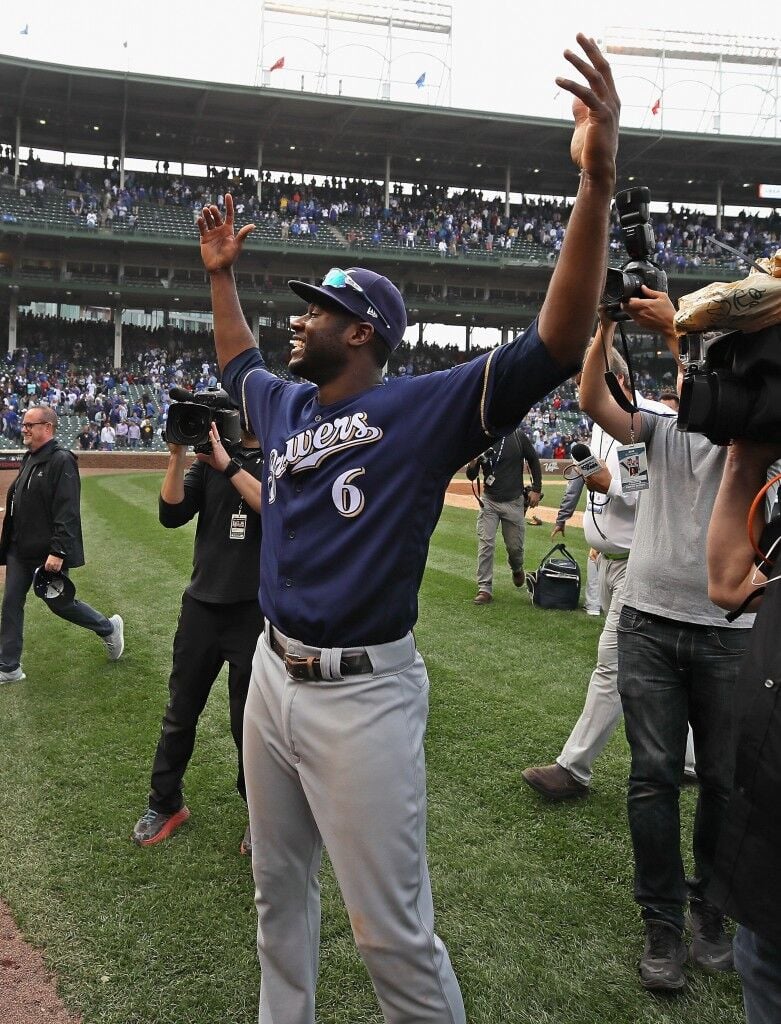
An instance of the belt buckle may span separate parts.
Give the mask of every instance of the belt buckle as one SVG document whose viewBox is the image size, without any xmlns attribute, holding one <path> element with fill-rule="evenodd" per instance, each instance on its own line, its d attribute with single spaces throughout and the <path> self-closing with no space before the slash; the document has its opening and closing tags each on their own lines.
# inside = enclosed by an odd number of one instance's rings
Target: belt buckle
<svg viewBox="0 0 781 1024">
<path fill-rule="evenodd" d="M 317 681 L 322 679 L 319 668 L 320 659 L 314 656 L 299 656 L 285 653 L 283 659 L 287 673 L 291 678 L 303 681 L 307 680 L 312 681 Z"/>
</svg>

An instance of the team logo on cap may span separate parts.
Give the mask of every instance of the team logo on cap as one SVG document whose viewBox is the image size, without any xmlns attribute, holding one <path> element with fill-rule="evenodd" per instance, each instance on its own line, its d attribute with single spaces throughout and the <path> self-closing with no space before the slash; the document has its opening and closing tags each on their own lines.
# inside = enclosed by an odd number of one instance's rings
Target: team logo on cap
<svg viewBox="0 0 781 1024">
<path fill-rule="evenodd" d="M 374 318 L 378 318 L 378 314 L 374 309 L 372 306 L 369 306 L 366 311 L 367 315 L 372 317 Z"/>
</svg>

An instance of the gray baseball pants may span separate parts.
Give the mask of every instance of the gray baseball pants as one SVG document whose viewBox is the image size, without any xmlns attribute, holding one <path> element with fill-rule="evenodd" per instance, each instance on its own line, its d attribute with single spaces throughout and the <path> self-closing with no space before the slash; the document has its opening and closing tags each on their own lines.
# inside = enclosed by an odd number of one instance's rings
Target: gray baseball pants
<svg viewBox="0 0 781 1024">
<path fill-rule="evenodd" d="M 258 951 L 261 968 L 259 1024 L 314 1024 L 320 924 L 319 866 L 324 842 L 347 908 L 357 946 L 369 972 L 387 1024 L 466 1024 L 460 991 L 445 947 L 433 931 L 433 906 L 426 856 L 426 795 L 423 745 L 428 709 L 428 677 L 411 635 L 395 642 L 366 648 L 374 673 L 339 677 L 340 649 L 313 649 L 275 633 L 290 654 L 317 656 L 333 678 L 314 682 L 295 681 L 287 675 L 283 661 L 269 646 L 267 625 L 256 650 L 244 719 L 244 758 L 258 917 Z"/>
</svg>

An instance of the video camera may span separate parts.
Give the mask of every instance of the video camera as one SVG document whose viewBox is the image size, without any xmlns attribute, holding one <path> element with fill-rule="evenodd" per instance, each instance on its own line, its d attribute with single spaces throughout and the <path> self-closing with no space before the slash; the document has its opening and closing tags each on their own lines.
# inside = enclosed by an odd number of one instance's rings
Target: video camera
<svg viewBox="0 0 781 1024">
<path fill-rule="evenodd" d="M 164 438 L 169 443 L 193 447 L 195 452 L 211 454 L 210 431 L 211 422 L 215 422 L 223 445 L 229 450 L 241 442 L 240 412 L 223 388 L 213 388 L 195 393 L 173 386 L 168 393 L 176 402 L 170 406 Z"/>
<path fill-rule="evenodd" d="M 781 325 L 775 325 L 750 334 L 739 331 L 718 335 L 692 332 L 680 338 L 680 359 L 685 371 L 680 400 L 678 426 L 682 431 L 702 433 L 714 444 L 723 445 L 734 439 L 744 439 L 756 441 L 781 441 Z"/>
<path fill-rule="evenodd" d="M 631 320 L 630 315 L 621 309 L 622 304 L 634 297 L 642 297 L 642 285 L 664 293 L 668 290 L 666 273 L 654 263 L 651 257 L 654 250 L 654 236 L 649 217 L 650 199 L 650 190 L 643 185 L 617 193 L 614 202 L 619 215 L 622 238 L 630 258 L 620 269 L 608 268 L 601 302 L 611 320 L 617 322 Z"/>
</svg>

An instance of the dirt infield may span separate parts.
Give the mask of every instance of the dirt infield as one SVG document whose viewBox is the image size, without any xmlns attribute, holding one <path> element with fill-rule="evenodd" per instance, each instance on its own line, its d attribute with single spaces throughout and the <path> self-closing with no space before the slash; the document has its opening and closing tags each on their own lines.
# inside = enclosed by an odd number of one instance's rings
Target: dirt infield
<svg viewBox="0 0 781 1024">
<path fill-rule="evenodd" d="M 453 480 L 449 486 L 444 503 L 449 506 L 478 510 L 477 502 L 473 494 L 469 483 L 462 480 Z M 542 505 L 527 513 L 527 524 L 531 519 L 533 514 L 544 523 L 555 524 L 558 509 Z M 583 513 L 577 510 L 567 524 L 577 527 L 582 527 L 583 521 Z"/>
<path fill-rule="evenodd" d="M 42 953 L 23 939 L 6 905 L 0 900 L 0 975 L 2 979 L 0 986 L 0 1020 L 5 1024 L 81 1024 L 82 1018 L 67 1011 L 57 992 L 56 980 L 45 966 Z"/>
</svg>

